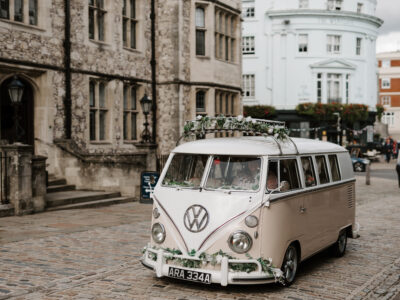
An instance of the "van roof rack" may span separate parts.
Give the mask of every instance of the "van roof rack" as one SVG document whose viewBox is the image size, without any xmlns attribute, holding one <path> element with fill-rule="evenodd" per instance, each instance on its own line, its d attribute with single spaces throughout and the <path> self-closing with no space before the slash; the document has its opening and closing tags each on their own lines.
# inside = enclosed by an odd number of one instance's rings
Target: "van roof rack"
<svg viewBox="0 0 400 300">
<path fill-rule="evenodd" d="M 297 146 L 296 145 L 289 136 L 289 131 L 285 126 L 285 122 L 261 119 L 256 119 L 249 117 L 245 118 L 240 115 L 236 117 L 227 117 L 223 115 L 212 117 L 199 115 L 195 120 L 186 121 L 184 127 L 184 132 L 175 145 L 178 145 L 182 138 L 185 138 L 191 136 L 195 136 L 198 138 L 205 138 L 207 133 L 230 132 L 241 132 L 249 136 L 257 136 L 272 137 L 276 142 L 281 151 L 281 146 L 278 141 L 279 140 L 289 139 L 293 144 L 298 154 Z"/>
</svg>

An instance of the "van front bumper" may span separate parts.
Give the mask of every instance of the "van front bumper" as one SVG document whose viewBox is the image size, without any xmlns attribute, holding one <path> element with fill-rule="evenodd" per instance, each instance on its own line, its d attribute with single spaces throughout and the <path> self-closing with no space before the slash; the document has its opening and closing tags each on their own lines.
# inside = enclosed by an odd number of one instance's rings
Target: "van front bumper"
<svg viewBox="0 0 400 300">
<path fill-rule="evenodd" d="M 157 277 L 168 277 L 170 267 L 181 269 L 211 274 L 211 283 L 221 284 L 221 286 L 226 286 L 229 284 L 257 284 L 272 283 L 277 281 L 274 275 L 262 271 L 262 265 L 255 259 L 228 259 L 227 257 L 223 257 L 220 264 L 218 266 L 217 270 L 213 270 L 198 268 L 189 268 L 167 263 L 167 258 L 171 260 L 171 257 L 178 259 L 201 260 L 195 257 L 182 255 L 174 255 L 161 249 L 157 249 L 147 248 L 144 253 L 143 257 L 141 259 L 141 263 L 146 267 L 155 271 Z M 249 263 L 257 265 L 257 270 L 249 273 L 233 271 L 229 269 L 229 263 L 242 264 L 240 263 L 247 264 Z"/>
</svg>

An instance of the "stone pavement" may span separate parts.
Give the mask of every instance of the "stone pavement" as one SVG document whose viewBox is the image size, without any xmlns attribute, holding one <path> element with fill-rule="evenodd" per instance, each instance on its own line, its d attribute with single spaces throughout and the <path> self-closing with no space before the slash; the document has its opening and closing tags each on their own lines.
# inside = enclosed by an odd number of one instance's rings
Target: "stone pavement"
<svg viewBox="0 0 400 300">
<path fill-rule="evenodd" d="M 151 206 L 137 203 L 122 204 L 104 208 L 49 212 L 40 214 L 21 217 L 0 218 L 0 299 L 265 299 L 394 299 L 400 295 L 400 191 L 396 181 L 372 177 L 370 186 L 365 186 L 365 178 L 357 177 L 357 221 L 361 224 L 359 239 L 349 239 L 347 254 L 342 258 L 332 258 L 326 250 L 301 264 L 296 282 L 290 288 L 282 288 L 274 284 L 255 286 L 206 286 L 164 278 L 156 279 L 153 272 L 143 267 L 138 260 L 141 255 L 140 250 L 149 241 Z"/>
</svg>

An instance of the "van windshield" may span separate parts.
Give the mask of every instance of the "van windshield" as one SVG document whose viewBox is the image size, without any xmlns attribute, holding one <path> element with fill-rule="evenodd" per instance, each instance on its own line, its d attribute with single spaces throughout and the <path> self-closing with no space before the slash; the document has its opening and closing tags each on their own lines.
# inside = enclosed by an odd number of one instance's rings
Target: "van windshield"
<svg viewBox="0 0 400 300">
<path fill-rule="evenodd" d="M 253 157 L 243 157 L 221 156 L 214 156 L 212 164 L 205 188 L 208 189 L 243 190 L 250 190 L 254 191 L 259 189 L 260 175 L 261 159 Z"/>
<path fill-rule="evenodd" d="M 162 185 L 169 186 L 180 187 L 195 188 L 199 188 L 206 164 L 208 159 L 208 155 L 179 154 L 175 154 L 168 168 L 168 170 L 163 180 Z"/>
</svg>

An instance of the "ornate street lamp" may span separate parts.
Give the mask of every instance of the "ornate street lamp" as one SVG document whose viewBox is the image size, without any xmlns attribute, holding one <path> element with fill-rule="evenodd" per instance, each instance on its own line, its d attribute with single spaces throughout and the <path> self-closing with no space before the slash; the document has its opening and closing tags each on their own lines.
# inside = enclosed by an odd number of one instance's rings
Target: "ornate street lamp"
<svg viewBox="0 0 400 300">
<path fill-rule="evenodd" d="M 17 78 L 16 74 L 13 78 L 12 82 L 8 85 L 8 90 L 9 94 L 12 104 L 14 107 L 14 117 L 15 133 L 16 137 L 15 138 L 15 142 L 19 142 L 21 138 L 19 130 L 19 116 L 18 112 L 20 104 L 21 104 L 23 92 L 25 87 L 23 83 Z"/>
<path fill-rule="evenodd" d="M 148 129 L 148 124 L 149 126 L 148 119 L 148 115 L 151 109 L 152 105 L 152 100 L 148 98 L 147 94 L 146 93 L 140 101 L 143 113 L 145 116 L 145 122 L 144 124 L 145 128 L 141 135 L 142 140 L 141 143 L 149 143 L 151 137 L 150 132 Z"/>
</svg>

